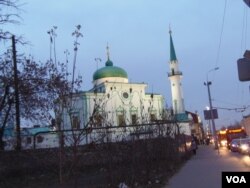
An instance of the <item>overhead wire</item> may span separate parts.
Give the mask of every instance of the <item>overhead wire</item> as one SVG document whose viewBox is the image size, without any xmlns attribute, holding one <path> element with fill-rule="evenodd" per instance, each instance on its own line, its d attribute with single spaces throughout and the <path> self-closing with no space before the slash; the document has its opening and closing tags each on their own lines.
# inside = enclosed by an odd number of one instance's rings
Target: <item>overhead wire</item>
<svg viewBox="0 0 250 188">
<path fill-rule="evenodd" d="M 247 37 L 247 8 L 248 7 L 244 6 L 243 16 L 242 27 L 241 43 L 240 54 L 241 57 L 242 55 L 243 48 L 244 49 L 246 49 L 246 45 L 247 39 L 246 41 Z"/>
<path fill-rule="evenodd" d="M 213 108 L 219 109 L 231 111 L 239 112 L 243 112 L 250 107 L 249 105 L 247 106 L 238 108 L 234 108 L 220 107 L 215 107 Z"/>
<path fill-rule="evenodd" d="M 219 43 L 216 56 L 215 65 L 214 67 L 220 67 L 218 66 L 219 62 L 220 54 L 221 50 L 221 46 L 223 35 L 225 20 L 226 11 L 227 7 L 227 0 L 225 0 L 223 11 L 223 15 L 222 20 L 221 28 L 219 40 Z M 213 77 L 215 76 L 216 72 L 215 70 L 213 73 Z M 213 81 L 213 78 L 210 80 Z"/>
<path fill-rule="evenodd" d="M 219 44 L 216 58 L 215 67 L 218 67 L 220 54 L 222 39 L 224 28 L 225 19 L 227 4 L 227 0 L 225 0 L 224 8 L 223 13 L 223 15 L 221 29 L 219 41 Z"/>
<path fill-rule="evenodd" d="M 223 110 L 233 111 L 238 112 L 243 112 L 250 108 L 250 105 L 244 105 L 234 104 L 227 102 L 219 100 L 215 100 L 218 102 L 226 104 L 227 106 L 230 105 L 235 107 L 225 107 L 219 106 L 215 107 L 215 108 Z"/>
</svg>

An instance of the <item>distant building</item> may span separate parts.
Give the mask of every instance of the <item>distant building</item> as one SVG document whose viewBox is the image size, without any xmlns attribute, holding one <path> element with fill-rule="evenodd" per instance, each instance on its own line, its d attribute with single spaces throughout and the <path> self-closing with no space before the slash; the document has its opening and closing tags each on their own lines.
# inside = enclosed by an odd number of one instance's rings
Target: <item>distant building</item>
<svg viewBox="0 0 250 188">
<path fill-rule="evenodd" d="M 242 128 L 243 126 L 248 136 L 250 136 L 250 115 L 246 115 L 248 116 L 244 116 L 240 124 L 241 124 Z"/>
<path fill-rule="evenodd" d="M 33 149 L 35 145 L 35 148 L 52 148 L 57 147 L 59 146 L 58 141 L 58 136 L 55 134 L 50 133 L 53 131 L 51 127 L 41 126 L 39 126 L 34 127 L 27 127 L 21 128 L 21 141 L 22 149 Z M 3 140 L 5 145 L 4 149 L 7 150 L 11 150 L 15 149 L 16 141 L 16 133 L 14 128 L 12 127 L 6 127 L 4 131 Z"/>
<path fill-rule="evenodd" d="M 191 126 L 191 133 L 195 136 L 200 140 L 203 140 L 205 137 L 205 135 L 202 122 L 200 116 L 196 113 L 194 113 L 186 111 L 186 112 L 190 117 L 191 115 L 191 121 L 190 126 L 191 124 L 190 128 Z"/>
</svg>

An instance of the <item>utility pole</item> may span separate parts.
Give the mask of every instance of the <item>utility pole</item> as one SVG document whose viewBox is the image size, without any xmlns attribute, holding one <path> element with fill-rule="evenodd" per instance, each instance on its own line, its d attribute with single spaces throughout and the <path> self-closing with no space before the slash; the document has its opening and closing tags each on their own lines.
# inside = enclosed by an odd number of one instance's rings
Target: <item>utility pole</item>
<svg viewBox="0 0 250 188">
<path fill-rule="evenodd" d="M 218 143 L 216 133 L 216 131 L 214 119 L 213 109 L 211 96 L 210 89 L 210 85 L 213 83 L 209 81 L 206 83 L 206 84 L 208 91 L 209 102 L 210 110 L 211 119 L 213 131 L 213 135 L 214 139 L 215 149 L 218 149 Z"/>
<path fill-rule="evenodd" d="M 17 67 L 16 54 L 16 50 L 15 41 L 15 37 L 13 34 L 12 39 L 12 47 L 13 57 L 14 73 L 14 79 L 15 95 L 15 99 L 16 115 L 16 150 L 21 150 L 21 142 L 20 125 L 20 117 L 19 102 L 19 98 L 18 81 Z"/>
<path fill-rule="evenodd" d="M 217 138 L 215 125 L 214 118 L 215 118 L 213 113 L 212 98 L 211 100 L 210 85 L 213 83 L 210 81 L 208 81 L 208 73 L 212 71 L 215 71 L 219 69 L 219 67 L 216 67 L 212 69 L 207 72 L 207 79 L 205 83 L 204 81 L 204 85 L 207 86 L 208 94 L 209 101 L 210 115 L 212 124 L 213 134 L 214 141 L 215 147 L 215 149 L 219 149 L 218 145 L 218 141 Z M 218 151 L 219 153 L 219 150 Z"/>
</svg>

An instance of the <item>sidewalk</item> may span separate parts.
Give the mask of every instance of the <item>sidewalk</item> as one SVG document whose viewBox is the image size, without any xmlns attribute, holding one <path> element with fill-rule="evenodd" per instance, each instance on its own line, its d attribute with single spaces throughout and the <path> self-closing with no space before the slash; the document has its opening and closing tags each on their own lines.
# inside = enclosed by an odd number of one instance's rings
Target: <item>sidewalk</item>
<svg viewBox="0 0 250 188">
<path fill-rule="evenodd" d="M 218 155 L 218 150 L 214 150 L 213 146 L 209 146 L 201 145 L 197 151 L 197 154 L 192 157 L 169 181 L 165 188 L 221 188 L 221 171 L 250 171 L 250 157 L 246 156 L 236 153 L 231 152 L 226 148 L 220 148 Z"/>
</svg>

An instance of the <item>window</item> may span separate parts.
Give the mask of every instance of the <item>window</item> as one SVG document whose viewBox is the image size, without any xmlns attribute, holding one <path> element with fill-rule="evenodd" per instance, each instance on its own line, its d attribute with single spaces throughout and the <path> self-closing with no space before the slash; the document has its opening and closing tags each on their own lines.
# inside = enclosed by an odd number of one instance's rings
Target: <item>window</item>
<svg viewBox="0 0 250 188">
<path fill-rule="evenodd" d="M 120 106 L 116 109 L 117 117 L 116 115 L 117 119 L 117 126 L 125 126 L 126 124 L 126 118 L 125 120 L 126 116 L 126 112 L 122 106 Z"/>
<path fill-rule="evenodd" d="M 29 144 L 31 144 L 32 140 L 31 137 L 27 137 L 26 143 Z"/>
<path fill-rule="evenodd" d="M 80 121 L 78 116 L 73 115 L 72 118 L 72 123 L 71 121 L 72 125 L 72 128 L 75 129 L 79 129 L 80 127 Z"/>
<path fill-rule="evenodd" d="M 177 100 L 175 98 L 174 103 L 174 114 L 178 113 L 177 112 Z"/>
<path fill-rule="evenodd" d="M 103 119 L 101 115 L 100 114 L 96 114 L 95 116 L 94 114 L 94 125 L 92 126 L 97 127 L 101 127 L 102 125 L 102 119 Z"/>
<path fill-rule="evenodd" d="M 156 120 L 156 115 L 154 114 L 150 114 L 150 118 L 151 122 L 155 120 Z"/>
<path fill-rule="evenodd" d="M 137 118 L 136 114 L 132 114 L 131 116 L 132 124 L 137 124 Z"/>
<path fill-rule="evenodd" d="M 174 69 L 173 68 L 171 69 L 172 75 L 175 75 Z"/>
<path fill-rule="evenodd" d="M 123 98 L 127 99 L 129 95 L 127 94 L 129 93 L 125 92 L 123 94 Z"/>
<path fill-rule="evenodd" d="M 125 126 L 126 124 L 125 125 L 125 120 L 124 115 L 118 115 L 118 126 Z"/>
<path fill-rule="evenodd" d="M 43 137 L 39 135 L 38 137 L 37 135 L 37 143 L 42 143 L 44 139 Z"/>
</svg>

